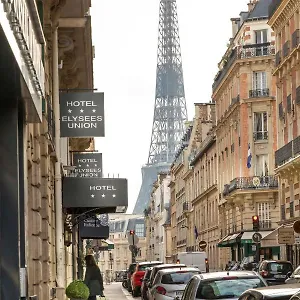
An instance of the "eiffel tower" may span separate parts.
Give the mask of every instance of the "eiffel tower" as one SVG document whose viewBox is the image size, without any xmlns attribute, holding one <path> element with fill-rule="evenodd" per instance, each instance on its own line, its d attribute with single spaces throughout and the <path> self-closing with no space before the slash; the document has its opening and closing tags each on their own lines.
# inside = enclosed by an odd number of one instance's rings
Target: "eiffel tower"
<svg viewBox="0 0 300 300">
<path fill-rule="evenodd" d="M 176 0 L 161 0 L 159 11 L 159 29 L 157 61 L 156 84 L 156 93 L 152 132 L 148 161 L 146 165 L 142 167 L 142 184 L 133 213 L 141 215 L 147 207 L 149 202 L 153 184 L 157 178 L 157 175 L 161 172 L 168 172 L 181 142 L 185 129 L 185 123 L 187 120 L 187 113 L 184 86 L 181 55 L 179 32 L 177 10 Z"/>
</svg>

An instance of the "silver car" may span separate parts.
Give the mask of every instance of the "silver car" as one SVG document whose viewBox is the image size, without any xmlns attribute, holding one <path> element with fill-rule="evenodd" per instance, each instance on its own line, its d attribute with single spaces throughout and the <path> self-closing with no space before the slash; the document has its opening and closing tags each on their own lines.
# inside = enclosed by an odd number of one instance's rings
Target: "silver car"
<svg viewBox="0 0 300 300">
<path fill-rule="evenodd" d="M 187 285 L 185 289 L 182 297 L 176 297 L 177 300 L 194 300 L 219 299 L 236 300 L 240 297 L 242 293 L 249 289 L 268 286 L 267 285 L 266 281 L 257 273 L 253 271 L 229 271 L 225 272 L 221 272 L 205 273 L 193 276 Z"/>
<path fill-rule="evenodd" d="M 148 294 L 150 300 L 173 300 L 176 296 L 180 296 L 182 295 L 186 285 L 191 278 L 195 275 L 200 273 L 199 268 L 185 267 L 180 267 L 182 268 L 164 269 L 158 271 L 153 282 L 153 284 Z"/>
</svg>

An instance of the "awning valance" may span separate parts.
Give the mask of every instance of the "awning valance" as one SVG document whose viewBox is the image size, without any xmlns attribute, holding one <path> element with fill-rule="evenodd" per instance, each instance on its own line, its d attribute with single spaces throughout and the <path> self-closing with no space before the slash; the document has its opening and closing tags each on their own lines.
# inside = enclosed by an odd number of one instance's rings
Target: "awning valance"
<svg viewBox="0 0 300 300">
<path fill-rule="evenodd" d="M 244 232 L 242 236 L 241 237 L 241 243 L 244 244 L 252 244 L 253 242 L 252 237 L 255 232 L 253 231 L 249 231 L 251 232 Z M 273 231 L 259 231 L 260 235 L 261 233 L 262 239 L 271 233 Z"/>
</svg>

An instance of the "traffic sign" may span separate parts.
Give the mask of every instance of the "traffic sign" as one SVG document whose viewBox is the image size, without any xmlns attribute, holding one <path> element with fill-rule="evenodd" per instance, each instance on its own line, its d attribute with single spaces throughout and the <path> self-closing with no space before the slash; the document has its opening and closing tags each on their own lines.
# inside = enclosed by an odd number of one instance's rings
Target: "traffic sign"
<svg viewBox="0 0 300 300">
<path fill-rule="evenodd" d="M 260 233 L 256 232 L 252 235 L 252 239 L 255 243 L 259 243 L 261 240 L 262 239 L 262 235 Z"/>
<path fill-rule="evenodd" d="M 137 245 L 139 241 L 139 239 L 137 235 L 135 234 L 133 235 L 128 235 L 128 241 L 129 245 Z"/>
<path fill-rule="evenodd" d="M 200 241 L 199 244 L 199 248 L 203 250 L 204 249 L 207 247 L 207 242 L 205 241 Z"/>
</svg>

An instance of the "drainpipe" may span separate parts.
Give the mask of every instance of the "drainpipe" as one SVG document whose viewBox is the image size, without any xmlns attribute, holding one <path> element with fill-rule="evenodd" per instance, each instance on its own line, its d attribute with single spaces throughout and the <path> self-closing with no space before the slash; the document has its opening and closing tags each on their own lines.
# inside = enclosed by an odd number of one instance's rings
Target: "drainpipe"
<svg viewBox="0 0 300 300">
<path fill-rule="evenodd" d="M 65 1 L 60 1 L 59 5 L 54 9 L 52 17 L 52 71 L 53 83 L 52 87 L 53 99 L 53 105 L 55 125 L 55 143 L 56 151 L 55 174 L 55 191 L 56 233 L 56 266 L 57 270 L 56 279 L 59 292 L 59 296 L 58 299 L 63 299 L 63 290 L 65 286 L 66 282 L 65 275 L 65 254 L 63 234 L 64 232 L 62 209 L 62 187 L 61 164 L 61 156 L 60 152 L 61 148 L 60 139 L 60 118 L 59 95 L 59 82 L 58 59 L 58 21 L 61 9 Z"/>
</svg>

